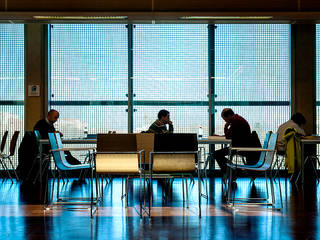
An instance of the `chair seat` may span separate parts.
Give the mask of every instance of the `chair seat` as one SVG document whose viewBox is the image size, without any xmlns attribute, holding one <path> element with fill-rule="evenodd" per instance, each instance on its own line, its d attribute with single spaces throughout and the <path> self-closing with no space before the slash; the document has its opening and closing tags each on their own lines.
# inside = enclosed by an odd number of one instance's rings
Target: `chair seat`
<svg viewBox="0 0 320 240">
<path fill-rule="evenodd" d="M 90 169 L 91 167 L 91 165 L 89 164 L 81 164 L 77 165 L 71 165 L 67 167 L 64 168 L 60 166 L 60 170 L 73 170 L 86 169 Z"/>
<path fill-rule="evenodd" d="M 113 153 L 97 153 L 96 158 L 96 172 L 99 173 L 134 173 L 139 174 L 139 154 L 137 153 L 130 153 L 126 154 L 126 153 L 121 154 Z"/>
</svg>

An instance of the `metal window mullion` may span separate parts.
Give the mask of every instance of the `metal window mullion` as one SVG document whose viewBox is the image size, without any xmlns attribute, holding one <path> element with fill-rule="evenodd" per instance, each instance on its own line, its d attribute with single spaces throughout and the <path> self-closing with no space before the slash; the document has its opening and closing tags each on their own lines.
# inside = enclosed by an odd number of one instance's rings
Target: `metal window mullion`
<svg viewBox="0 0 320 240">
<path fill-rule="evenodd" d="M 215 72 L 215 35 L 215 30 L 216 26 L 213 24 L 209 24 L 208 27 L 208 74 L 209 94 L 208 92 L 209 104 L 209 135 L 213 135 L 215 131 L 215 78 L 214 80 Z M 214 162 L 210 162 L 209 170 L 214 170 L 215 166 Z M 215 149 L 214 145 L 210 145 L 210 153 L 213 153 Z"/>
<path fill-rule="evenodd" d="M 132 133 L 133 131 L 133 26 L 132 24 L 128 24 L 127 26 L 128 32 L 128 97 L 128 133 Z"/>
</svg>

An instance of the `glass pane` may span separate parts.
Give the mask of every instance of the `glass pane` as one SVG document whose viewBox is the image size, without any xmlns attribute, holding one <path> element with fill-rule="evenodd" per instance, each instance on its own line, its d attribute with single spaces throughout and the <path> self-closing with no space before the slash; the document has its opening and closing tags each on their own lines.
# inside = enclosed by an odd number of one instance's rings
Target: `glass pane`
<svg viewBox="0 0 320 240">
<path fill-rule="evenodd" d="M 126 113 L 127 106 L 60 106 L 52 105 L 52 107 L 60 112 L 60 116 L 59 120 L 55 123 L 56 130 L 60 131 L 68 138 L 83 137 L 84 134 L 83 130 L 86 125 L 89 134 L 102 133 L 106 133 L 110 131 L 115 131 L 121 133 L 126 133 L 128 128 L 127 123 L 127 111 Z"/>
<path fill-rule="evenodd" d="M 3 134 L 7 129 L 9 133 L 4 151 L 5 154 L 9 153 L 9 147 L 11 138 L 14 131 L 20 131 L 20 135 L 18 139 L 17 146 L 19 146 L 24 133 L 24 66 L 24 24 L 0 24 L 0 47 L 1 51 L 0 58 L 0 118 L 1 118 L 0 125 L 0 140 Z M 12 159 L 14 165 L 17 166 L 18 162 L 17 149 L 14 156 Z M 11 168 L 10 164 L 8 168 Z"/>
<path fill-rule="evenodd" d="M 224 25 L 217 25 L 215 40 L 215 88 L 217 96 L 216 101 L 290 101 L 290 25 L 280 24 L 275 25 L 271 24 L 226 24 Z"/>
<path fill-rule="evenodd" d="M 134 28 L 133 41 L 134 50 L 133 54 L 134 64 L 134 86 L 135 100 L 164 101 L 207 101 L 208 87 L 208 34 L 207 25 L 160 25 L 146 25 L 138 25 Z"/>
<path fill-rule="evenodd" d="M 110 130 L 120 132 L 127 132 L 127 116 L 126 109 L 128 78 L 128 56 L 127 29 L 124 24 L 110 24 L 106 25 L 102 24 L 53 24 L 51 30 L 51 107 L 57 109 L 60 113 L 59 127 L 65 135 L 71 137 L 82 136 L 83 132 L 83 126 L 87 125 L 89 133 L 105 132 Z"/>
</svg>

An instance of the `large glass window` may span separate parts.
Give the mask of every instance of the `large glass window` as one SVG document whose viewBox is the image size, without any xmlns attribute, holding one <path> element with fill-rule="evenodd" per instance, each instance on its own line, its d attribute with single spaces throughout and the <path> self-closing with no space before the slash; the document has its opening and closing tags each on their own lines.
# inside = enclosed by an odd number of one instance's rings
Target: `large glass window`
<svg viewBox="0 0 320 240">
<path fill-rule="evenodd" d="M 156 118 L 159 110 L 164 109 L 170 111 L 176 132 L 196 133 L 199 126 L 203 127 L 205 136 L 209 135 L 209 85 L 213 83 L 214 95 L 213 107 L 216 111 L 214 122 L 215 133 L 222 134 L 224 123 L 220 116 L 222 108 L 230 107 L 248 120 L 253 130 L 257 131 L 262 140 L 268 130 L 276 131 L 279 125 L 290 117 L 290 26 L 281 24 L 221 24 L 213 31 L 204 24 L 137 24 L 132 29 L 124 25 L 64 25 L 54 24 L 51 29 L 51 107 L 60 111 L 61 115 L 57 128 L 69 137 L 82 135 L 83 127 L 87 126 L 90 133 L 114 131 L 121 132 L 128 132 L 128 119 L 133 119 L 133 132 L 145 131 Z M 133 91 L 133 115 L 128 117 L 128 93 Z M 214 52 L 210 51 L 214 56 L 209 56 L 209 38 L 214 40 Z M 214 66 L 214 78 L 209 77 L 209 66 Z M 215 61 L 209 63 L 209 58 Z"/>
<path fill-rule="evenodd" d="M 257 130 L 260 139 L 264 139 L 265 133 L 270 130 L 277 131 L 278 126 L 290 118 L 290 26 L 282 24 L 226 24 L 224 25 L 218 25 L 215 34 L 215 92 L 216 96 L 215 101 L 217 112 L 215 119 L 215 125 L 216 133 L 222 134 L 224 123 L 220 116 L 222 108 L 227 107 L 231 107 L 238 113 L 247 119 L 253 130 Z"/>
<path fill-rule="evenodd" d="M 23 135 L 24 129 L 24 24 L 0 24 L 0 78 L 0 135 L 1 139 L 4 132 L 8 130 L 9 133 L 5 149 L 5 153 L 9 153 L 9 144 L 14 131 L 20 131 L 20 136 L 18 140 L 18 147 Z M 13 159 L 14 164 L 17 165 L 17 158 L 16 155 Z"/>
<path fill-rule="evenodd" d="M 77 137 L 82 136 L 84 126 L 87 126 L 89 133 L 108 132 L 108 131 L 127 132 L 127 102 L 128 70 L 127 29 L 125 25 L 107 25 L 99 24 L 95 25 L 83 24 L 66 24 L 62 25 L 56 24 L 51 26 L 51 108 L 57 109 L 60 113 L 60 119 L 57 123 L 57 128 L 68 137 Z"/>
</svg>

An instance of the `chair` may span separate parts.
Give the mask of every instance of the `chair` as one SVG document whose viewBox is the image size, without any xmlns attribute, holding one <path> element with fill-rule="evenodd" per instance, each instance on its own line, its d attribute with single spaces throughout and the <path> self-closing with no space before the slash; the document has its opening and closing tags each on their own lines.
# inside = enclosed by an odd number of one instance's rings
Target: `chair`
<svg viewBox="0 0 320 240">
<path fill-rule="evenodd" d="M 56 168 L 60 171 L 69 171 L 85 169 L 91 169 L 91 198 L 73 198 L 61 197 L 59 196 L 60 192 L 59 186 L 60 178 L 60 174 L 58 174 L 57 189 L 57 202 L 53 202 L 55 175 L 54 176 L 52 187 L 51 201 L 53 205 L 83 205 L 90 204 L 90 212 L 92 217 L 96 209 L 93 209 L 93 205 L 97 203 L 97 197 L 98 191 L 96 183 L 96 200 L 94 200 L 93 188 L 94 188 L 93 182 L 95 166 L 94 155 L 94 148 L 63 148 L 61 138 L 59 133 L 48 133 L 49 137 L 49 141 L 51 146 L 51 151 L 55 164 Z M 88 164 L 70 165 L 66 160 L 64 151 L 90 151 L 90 161 Z M 69 202 L 69 200 L 75 200 L 73 199 L 81 200 L 76 202 Z"/>
<path fill-rule="evenodd" d="M 140 207 L 139 214 L 141 218 L 144 212 L 144 206 L 142 206 L 142 182 L 143 174 L 145 178 L 145 172 L 142 167 L 142 163 L 144 163 L 144 150 L 137 150 L 136 138 L 136 134 L 98 134 L 97 141 L 96 166 L 96 172 L 99 177 L 106 174 L 113 175 L 126 175 L 125 188 L 125 192 L 123 195 L 123 186 L 122 189 L 122 194 L 121 199 L 125 198 L 125 206 L 128 207 L 128 197 L 129 179 L 139 177 L 140 181 L 139 193 Z M 103 185 L 101 191 L 103 198 Z"/>
<path fill-rule="evenodd" d="M 7 167 L 3 162 L 2 159 L 3 154 L 4 156 L 4 150 L 8 134 L 8 131 L 5 131 L 2 137 L 1 145 L 0 150 L 0 162 L 2 166 L 3 169 L 8 172 Z M 12 179 L 11 180 L 12 182 Z"/>
<path fill-rule="evenodd" d="M 188 198 L 188 190 L 187 177 L 191 176 L 196 170 L 196 163 L 198 162 L 199 154 L 198 149 L 197 138 L 196 134 L 168 134 L 164 135 L 156 134 L 155 137 L 155 147 L 154 151 L 150 152 L 149 163 L 150 183 L 150 189 L 149 216 L 151 216 L 152 200 L 152 180 L 155 178 L 171 178 L 173 179 L 178 177 L 182 179 L 183 204 L 185 201 L 185 191 L 186 193 L 187 208 L 189 207 Z M 197 168 L 198 180 L 198 188 L 199 210 L 199 217 L 201 217 L 201 189 L 200 168 Z"/>
<path fill-rule="evenodd" d="M 4 167 L 7 172 L 13 184 L 13 180 L 8 168 L 7 164 L 5 163 L 6 159 L 9 162 L 17 180 L 19 181 L 19 178 L 16 172 L 16 168 L 13 164 L 11 158 L 13 155 L 14 157 L 17 141 L 20 131 L 15 131 L 13 135 L 12 136 L 10 143 L 9 150 L 9 154 L 1 153 L 1 163 Z M 1 148 L 3 147 L 4 149 L 4 145 L 1 144 Z M 6 136 L 5 139 L 7 138 Z"/>
<path fill-rule="evenodd" d="M 47 169 L 49 164 L 50 164 L 50 155 L 42 152 L 42 156 L 40 156 L 40 145 L 41 135 L 39 131 L 38 130 L 34 130 L 33 132 L 35 137 L 35 144 L 37 144 L 38 152 L 37 156 L 34 160 L 33 162 L 26 180 L 29 181 L 32 179 L 33 179 L 32 183 L 35 184 L 40 176 L 40 178 L 42 178 L 45 172 L 40 170 L 40 166 L 36 173 L 34 176 L 34 170 L 35 168 L 36 170 L 40 163 L 40 161 L 42 161 L 41 165 L 41 169 Z M 41 177 L 40 175 L 41 173 Z"/>
<path fill-rule="evenodd" d="M 277 134 L 275 133 L 271 133 L 268 143 L 267 149 L 243 148 L 232 148 L 231 150 L 239 152 L 244 151 L 260 151 L 262 156 L 263 152 L 265 155 L 263 164 L 260 166 L 241 165 L 233 164 L 228 164 L 230 169 L 229 180 L 229 186 L 228 193 L 227 204 L 234 206 L 238 201 L 240 205 L 242 201 L 248 201 L 244 204 L 250 205 L 254 204 L 255 205 L 262 205 L 264 204 L 268 206 L 275 206 L 275 199 L 272 174 L 270 170 L 272 166 L 273 161 L 276 150 L 276 146 Z M 232 188 L 232 170 L 241 170 L 259 172 L 263 172 L 265 175 L 266 184 L 267 198 L 235 198 L 235 195 L 231 200 Z M 269 172 L 270 185 L 271 191 L 271 202 L 269 198 L 268 185 L 267 173 Z M 279 185 L 280 197 L 281 209 L 282 207 L 282 196 L 281 192 L 280 179 L 279 180 Z"/>
</svg>

